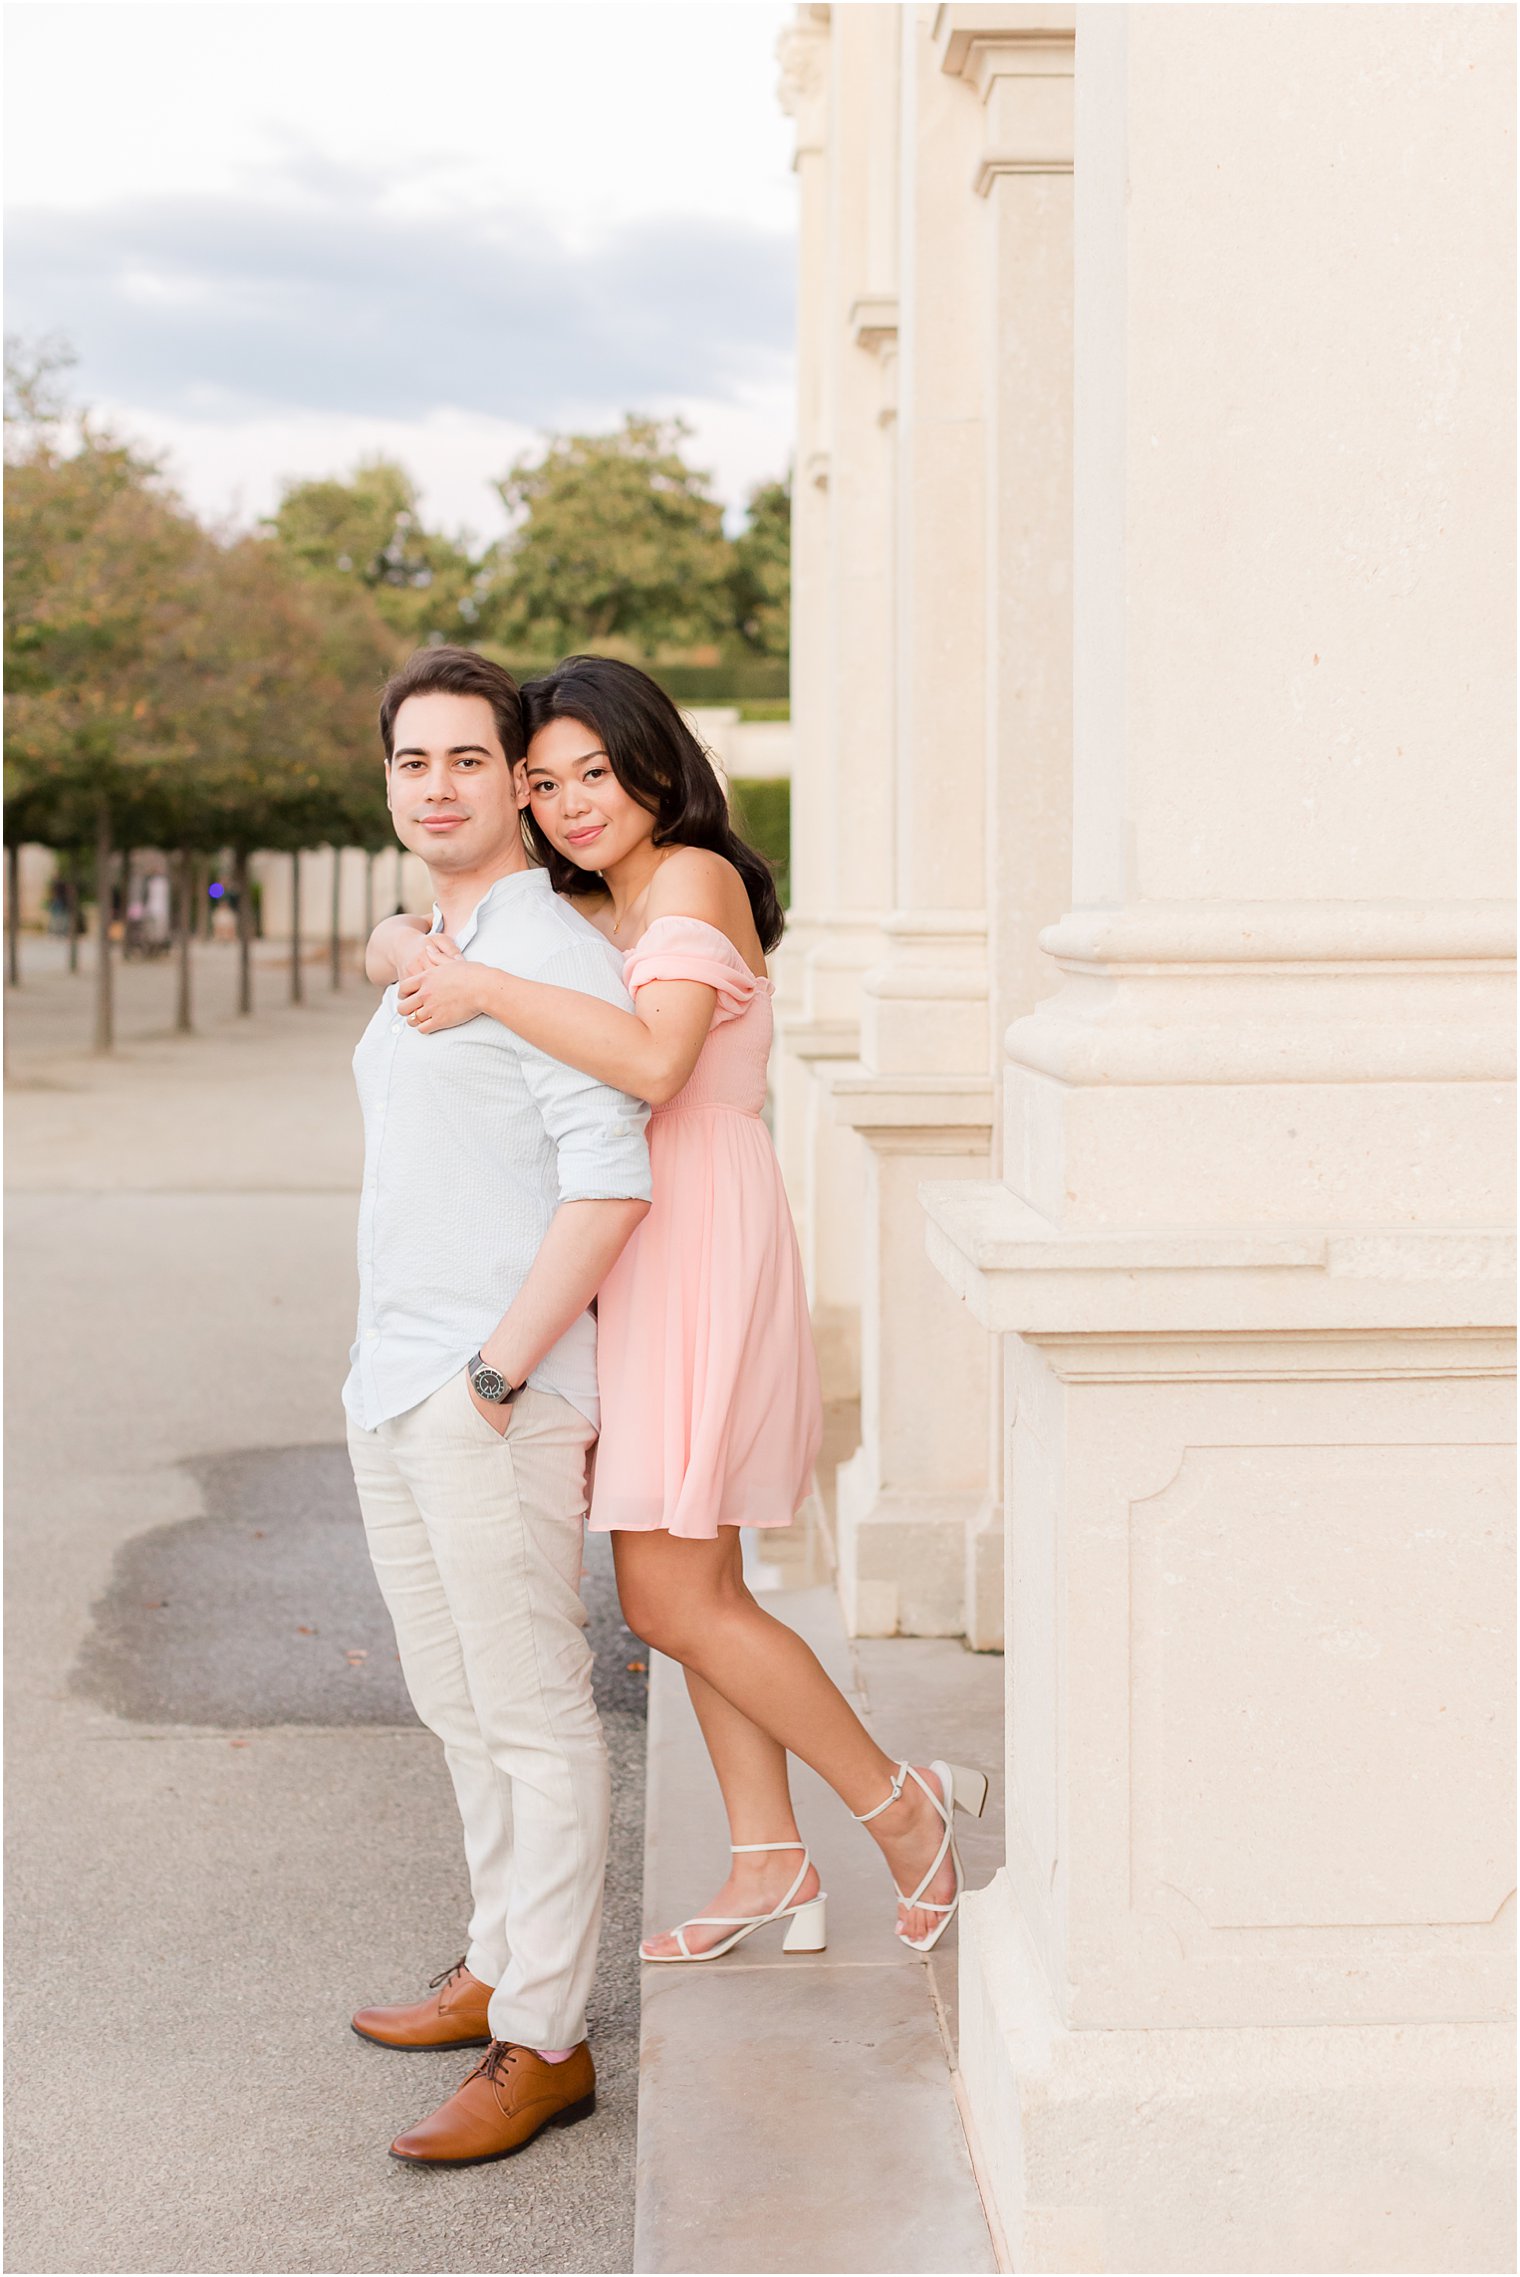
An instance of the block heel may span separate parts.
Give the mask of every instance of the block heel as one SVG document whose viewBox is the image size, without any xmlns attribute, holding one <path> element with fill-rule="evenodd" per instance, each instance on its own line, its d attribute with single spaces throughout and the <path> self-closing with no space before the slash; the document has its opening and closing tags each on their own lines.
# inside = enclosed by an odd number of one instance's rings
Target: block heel
<svg viewBox="0 0 1520 2277">
<path fill-rule="evenodd" d="M 946 1766 L 952 1776 L 953 1806 L 978 1819 L 983 1815 L 989 1789 L 987 1776 L 973 1769 L 952 1764 Z"/>
<path fill-rule="evenodd" d="M 826 1897 L 822 1894 L 796 1909 L 783 1943 L 783 1950 L 788 1953 L 810 1953 L 825 1950 L 827 1943 Z"/>
</svg>

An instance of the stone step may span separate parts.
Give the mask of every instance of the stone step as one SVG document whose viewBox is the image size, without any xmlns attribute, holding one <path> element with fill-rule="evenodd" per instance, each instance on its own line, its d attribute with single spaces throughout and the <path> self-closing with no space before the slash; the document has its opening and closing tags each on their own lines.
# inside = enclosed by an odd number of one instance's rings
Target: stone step
<svg viewBox="0 0 1520 2277">
<path fill-rule="evenodd" d="M 946 2017 L 953 2011 L 954 1927 L 930 1961 L 910 1955 L 892 1935 L 893 1906 L 879 1854 L 823 1782 L 798 1764 L 793 1778 L 800 1822 L 829 1896 L 829 1949 L 817 1955 L 784 1955 L 780 1927 L 758 1933 L 718 1962 L 643 1970 L 635 2266 L 639 2272 L 991 2272 L 999 2265 L 962 2128 Z M 874 1640 L 860 1658 L 847 1640 L 832 1587 L 773 1589 L 771 1607 L 803 1634 L 888 1747 L 946 1748 L 992 1769 L 1001 1763 L 1001 1661 L 941 1640 Z M 645 1871 L 645 1934 L 668 1928 L 706 1902 L 723 1871 L 727 1834 L 720 1801 L 678 1666 L 652 1654 Z M 1000 1816 L 963 1847 L 971 1882 L 985 1881 L 1002 1858 Z M 776 1536 L 764 1564 L 749 1560 L 756 1582 L 798 1571 L 798 1562 L 775 1557 Z"/>
</svg>

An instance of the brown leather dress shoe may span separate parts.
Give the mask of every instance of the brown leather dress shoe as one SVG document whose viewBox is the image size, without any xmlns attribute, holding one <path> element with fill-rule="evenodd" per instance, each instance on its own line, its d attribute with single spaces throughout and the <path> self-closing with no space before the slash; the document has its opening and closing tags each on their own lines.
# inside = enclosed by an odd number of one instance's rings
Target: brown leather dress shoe
<svg viewBox="0 0 1520 2277">
<path fill-rule="evenodd" d="M 523 2149 L 545 2126 L 570 2126 L 595 2110 L 595 2075 L 589 2049 L 584 2040 L 561 2061 L 550 2065 L 532 2050 L 509 2042 L 493 2041 L 488 2052 L 448 2102 L 392 2142 L 390 2155 L 407 2162 L 434 2165 L 465 2166 L 500 2159 Z"/>
<path fill-rule="evenodd" d="M 487 2011 L 493 1988 L 472 1976 L 462 1959 L 430 1982 L 429 1997 L 411 2004 L 363 2009 L 354 2015 L 351 2026 L 357 2034 L 379 2044 L 400 2049 L 487 2047 L 491 2040 Z"/>
</svg>

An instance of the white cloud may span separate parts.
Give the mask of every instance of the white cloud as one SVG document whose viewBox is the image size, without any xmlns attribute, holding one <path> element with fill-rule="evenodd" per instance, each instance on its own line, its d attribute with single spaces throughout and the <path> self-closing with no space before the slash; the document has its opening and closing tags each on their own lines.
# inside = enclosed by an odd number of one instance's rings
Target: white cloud
<svg viewBox="0 0 1520 2277">
<path fill-rule="evenodd" d="M 202 510 L 249 520 L 272 505 L 282 477 L 338 471 L 372 450 L 399 456 L 421 480 L 431 512 L 484 533 L 500 523 L 489 483 L 542 427 L 611 426 L 625 409 L 683 410 L 727 503 L 787 463 L 791 431 L 792 134 L 775 101 L 774 43 L 791 9 L 754 0 L 529 0 L 129 0 L 10 8 L 8 95 L 11 326 L 75 338 L 79 394 L 170 453 L 188 494 Z"/>
<path fill-rule="evenodd" d="M 268 170 L 284 172 L 294 150 L 324 156 L 342 168 L 383 167 L 395 209 L 450 214 L 534 206 L 593 236 L 613 220 L 685 212 L 783 230 L 792 224 L 791 129 L 775 104 L 775 41 L 792 8 L 766 0 L 374 0 L 293 0 L 132 0 L 126 5 L 51 2 L 7 9 L 7 202 L 93 209 L 119 197 L 248 192 Z"/>
</svg>

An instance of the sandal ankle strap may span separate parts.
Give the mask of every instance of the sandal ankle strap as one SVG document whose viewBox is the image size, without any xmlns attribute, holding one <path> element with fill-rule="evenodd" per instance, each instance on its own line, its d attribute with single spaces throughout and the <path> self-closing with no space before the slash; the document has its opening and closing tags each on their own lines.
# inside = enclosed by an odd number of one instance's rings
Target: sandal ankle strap
<svg viewBox="0 0 1520 2277">
<path fill-rule="evenodd" d="M 787 1850 L 805 1850 L 806 1846 L 799 1840 L 772 1843 L 753 1843 L 729 1846 L 732 1855 Z"/>
<path fill-rule="evenodd" d="M 880 1815 L 900 1799 L 912 1767 L 906 1762 L 899 1764 L 888 1796 L 874 1808 L 864 1813 L 851 1814 L 860 1823 L 866 1823 Z"/>
</svg>

